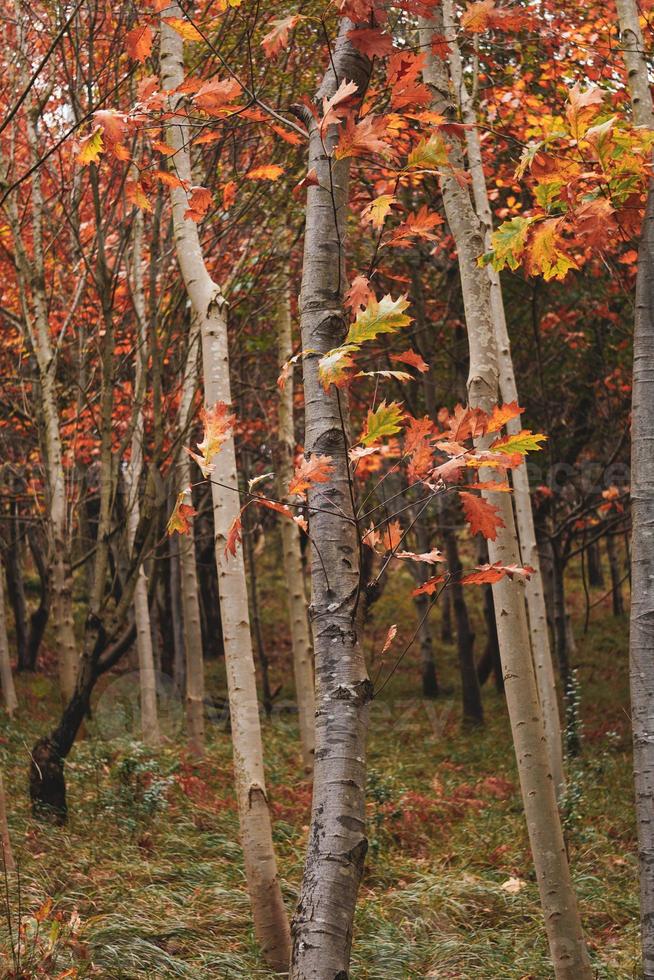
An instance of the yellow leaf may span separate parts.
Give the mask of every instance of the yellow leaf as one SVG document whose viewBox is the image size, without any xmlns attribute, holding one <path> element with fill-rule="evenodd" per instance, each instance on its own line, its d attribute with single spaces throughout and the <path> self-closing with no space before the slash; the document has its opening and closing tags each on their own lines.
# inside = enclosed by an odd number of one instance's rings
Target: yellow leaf
<svg viewBox="0 0 654 980">
<path fill-rule="evenodd" d="M 368 222 L 377 230 L 382 228 L 386 216 L 390 213 L 392 205 L 396 202 L 395 195 L 383 194 L 374 199 L 371 203 L 366 206 L 361 213 L 362 224 Z"/>
<path fill-rule="evenodd" d="M 103 131 L 101 126 L 97 126 L 90 135 L 80 140 L 79 147 L 79 151 L 77 155 L 77 162 L 83 165 L 87 165 L 91 163 L 97 163 L 101 154 L 104 150 L 104 145 L 102 135 Z"/>
<path fill-rule="evenodd" d="M 378 302 L 373 295 L 364 310 L 360 311 L 355 321 L 350 327 L 345 343 L 358 345 L 366 341 L 374 339 L 381 333 L 393 333 L 412 322 L 412 318 L 405 315 L 404 311 L 409 307 L 409 303 L 405 296 L 401 296 L 394 301 L 389 293 Z"/>
<path fill-rule="evenodd" d="M 202 35 L 195 26 L 183 18 L 167 17 L 162 21 L 172 28 L 186 40 L 190 42 L 198 42 L 203 40 Z"/>
<path fill-rule="evenodd" d="M 528 274 L 533 275 L 542 275 L 546 282 L 552 279 L 563 280 L 570 269 L 577 269 L 579 265 L 562 248 L 562 241 L 559 234 L 559 219 L 554 218 L 541 222 L 535 225 L 527 246 L 525 263 Z"/>
<path fill-rule="evenodd" d="M 245 175 L 248 180 L 265 180 L 276 181 L 282 174 L 284 172 L 282 167 L 277 165 L 265 165 L 251 170 Z"/>
</svg>

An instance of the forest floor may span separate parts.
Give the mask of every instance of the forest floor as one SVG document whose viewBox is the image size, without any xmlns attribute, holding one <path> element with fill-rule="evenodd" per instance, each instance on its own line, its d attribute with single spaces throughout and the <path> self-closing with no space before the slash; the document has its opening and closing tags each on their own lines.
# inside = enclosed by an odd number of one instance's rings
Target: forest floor
<svg viewBox="0 0 654 980">
<path fill-rule="evenodd" d="M 130 736 L 130 709 L 138 695 L 132 674 L 106 681 L 85 738 L 76 745 L 67 764 L 70 819 L 64 830 L 38 824 L 30 818 L 26 788 L 29 747 L 55 719 L 58 705 L 52 677 L 18 677 L 21 711 L 15 722 L 0 721 L 0 763 L 7 783 L 12 839 L 21 874 L 8 882 L 0 924 L 0 963 L 6 977 L 193 978 L 197 980 L 268 977 L 253 940 L 238 841 L 229 734 L 217 719 L 210 723 L 207 760 L 195 765 L 182 748 L 180 705 L 171 697 L 165 704 L 166 747 L 152 753 Z M 449 692 L 431 703 L 420 698 L 418 653 L 411 650 L 373 706 L 370 732 L 369 851 L 356 920 L 352 975 L 357 980 L 399 980 L 422 977 L 509 980 L 551 977 L 503 697 L 488 684 L 484 689 L 485 729 L 462 732 L 455 649 L 440 643 L 437 617 L 434 626 L 440 681 Z M 597 978 L 627 978 L 638 976 L 637 877 L 632 794 L 627 682 L 627 621 L 612 616 L 606 601 L 596 605 L 584 636 L 582 597 L 573 590 L 582 722 L 582 755 L 569 763 L 569 788 L 564 807 L 569 852 Z M 310 812 L 310 785 L 302 779 L 295 716 L 281 713 L 264 723 L 267 775 L 284 894 L 291 912 L 300 880 Z M 375 606 L 370 636 L 370 653 L 381 648 L 389 622 L 399 622 L 399 633 L 381 676 L 382 680 L 416 625 L 407 582 L 400 575 Z M 272 578 L 261 591 L 264 627 L 275 680 L 286 675 L 287 651 L 273 647 L 279 632 L 279 583 Z M 12 962 L 8 929 L 22 937 L 20 963 Z M 218 666 L 208 678 L 212 691 L 224 692 Z M 472 612 L 482 644 L 483 633 L 477 599 Z"/>
</svg>

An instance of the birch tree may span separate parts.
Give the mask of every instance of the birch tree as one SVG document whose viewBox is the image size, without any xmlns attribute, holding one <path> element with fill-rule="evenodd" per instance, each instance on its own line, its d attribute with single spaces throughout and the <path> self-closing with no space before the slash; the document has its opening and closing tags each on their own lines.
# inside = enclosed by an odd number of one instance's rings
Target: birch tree
<svg viewBox="0 0 654 980">
<path fill-rule="evenodd" d="M 4 592 L 4 571 L 0 562 L 0 684 L 6 711 L 11 718 L 18 706 L 11 666 L 7 628 L 7 622 Z"/>
<path fill-rule="evenodd" d="M 234 441 L 231 434 L 214 457 L 211 478 L 217 567 L 234 752 L 234 765 L 244 863 L 256 935 L 268 963 L 274 970 L 285 970 L 288 963 L 289 941 L 288 921 L 282 898 L 272 840 L 272 825 L 265 782 L 261 733 L 249 617 L 247 586 L 242 552 L 230 557 L 226 553 L 227 534 L 240 513 Z M 218 403 L 231 404 L 226 300 L 207 270 L 196 224 L 184 216 L 190 199 L 184 186 L 170 188 L 176 253 L 184 283 L 201 332 L 205 406 L 210 410 Z M 169 95 L 170 110 L 177 118 L 168 128 L 168 143 L 176 152 L 171 159 L 178 178 L 189 188 L 192 184 L 191 162 L 184 122 L 183 97 L 174 92 L 184 81 L 183 39 L 164 19 L 168 17 L 182 18 L 177 3 L 162 10 L 160 56 L 163 88 Z"/>
<path fill-rule="evenodd" d="M 313 115 L 305 113 L 310 136 L 308 170 L 315 169 L 319 184 L 308 189 L 300 304 L 302 347 L 308 352 L 303 363 L 305 406 L 305 455 L 322 454 L 333 458 L 333 472 L 318 492 L 309 489 L 310 530 L 312 542 L 312 587 L 311 616 L 316 676 L 316 747 L 311 828 L 300 898 L 293 925 L 293 948 L 290 972 L 292 980 L 347 977 L 355 904 L 367 848 L 365 832 L 365 744 L 372 688 L 360 643 L 363 603 L 360 593 L 359 543 L 347 455 L 348 406 L 346 397 L 332 385 L 325 391 L 318 375 L 318 357 L 342 342 L 346 324 L 343 308 L 345 224 L 347 220 L 349 160 L 334 161 L 329 155 L 337 139 L 336 126 L 329 127 L 324 137 Z M 342 81 L 355 82 L 360 97 L 369 81 L 370 60 L 355 49 L 347 35 L 355 26 L 344 17 L 332 53 L 331 63 L 317 94 L 317 100 L 333 96 Z"/>
<path fill-rule="evenodd" d="M 631 558 L 632 592 L 630 619 L 630 678 L 634 757 L 634 771 L 639 855 L 643 973 L 646 980 L 654 979 L 654 823 L 652 816 L 654 805 L 654 593 L 651 586 L 654 573 L 654 457 L 651 450 L 654 404 L 654 184 L 650 182 L 645 215 L 638 253 L 634 333 L 631 444 L 631 483 L 632 539 Z M 652 128 L 654 124 L 654 109 L 650 88 L 648 59 L 639 22 L 640 10 L 634 0 L 617 0 L 620 31 L 634 120 L 637 126 Z"/>
<path fill-rule="evenodd" d="M 527 467 L 523 466 L 512 471 L 513 497 L 522 564 L 530 566 L 534 570 L 525 586 L 531 648 L 552 776 L 558 797 L 564 785 L 564 776 L 561 728 L 540 561 L 533 516 Z M 443 0 L 443 20 L 450 50 L 449 66 L 455 100 L 466 126 L 466 144 L 475 211 L 481 226 L 485 252 L 491 249 L 493 221 L 487 189 L 474 94 L 466 82 L 461 55 L 456 36 L 452 0 Z M 488 265 L 492 322 L 498 364 L 499 390 L 503 403 L 519 402 L 519 398 L 499 274 L 492 266 Z M 507 433 L 516 435 L 522 427 L 518 416 L 507 421 Z"/>
<path fill-rule="evenodd" d="M 303 763 L 306 773 L 312 772 L 315 749 L 315 702 L 311 639 L 310 637 L 299 527 L 293 522 L 284 519 L 281 523 L 282 549 L 291 634 L 292 654 Z M 288 487 L 294 473 L 295 437 L 293 408 L 294 394 L 293 376 L 291 372 L 279 393 L 278 408 L 278 458 L 277 463 L 278 495 L 281 500 L 288 496 Z M 278 366 L 281 371 L 292 355 L 292 343 L 290 277 L 285 269 L 277 314 L 277 332 Z"/>
<path fill-rule="evenodd" d="M 556 980 L 578 980 L 592 976 L 567 860 L 532 661 L 524 595 L 520 586 L 505 579 L 492 586 L 506 695 L 526 819 Z M 441 188 L 447 221 L 456 245 L 470 355 L 468 394 L 470 406 L 490 412 L 498 400 L 499 374 L 490 281 L 477 260 L 484 250 L 483 227 L 473 205 L 469 190 L 458 182 L 452 169 L 441 176 Z M 440 11 L 431 20 L 420 18 L 420 50 L 427 52 L 424 78 L 434 94 L 433 109 L 441 114 L 451 104 L 450 79 L 446 64 L 432 53 L 431 43 L 434 34 L 443 35 L 443 19 Z M 519 563 L 520 555 L 510 496 L 484 491 L 484 499 L 491 499 L 505 526 L 498 528 L 496 540 L 488 540 L 490 562 Z M 447 143 L 451 168 L 463 167 L 462 144 L 453 136 Z M 497 474 L 492 470 L 480 471 L 482 480 L 497 480 Z"/>
</svg>

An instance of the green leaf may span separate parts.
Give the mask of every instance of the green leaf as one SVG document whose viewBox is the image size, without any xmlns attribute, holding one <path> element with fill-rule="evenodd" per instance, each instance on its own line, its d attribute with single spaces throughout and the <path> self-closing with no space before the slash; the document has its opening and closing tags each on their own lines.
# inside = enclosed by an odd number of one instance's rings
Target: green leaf
<svg viewBox="0 0 654 980">
<path fill-rule="evenodd" d="M 490 448 L 494 452 L 499 451 L 506 454 L 517 453 L 523 455 L 533 451 L 537 451 L 543 448 L 539 443 L 544 442 L 548 437 L 538 433 L 534 434 L 529 430 L 523 430 L 515 435 L 505 437 L 494 442 Z"/>
<path fill-rule="evenodd" d="M 387 436 L 391 436 L 401 431 L 404 414 L 399 403 L 393 402 L 388 406 L 384 400 L 375 411 L 369 410 L 364 428 L 359 440 L 364 446 L 368 446 Z"/>
<path fill-rule="evenodd" d="M 388 293 L 378 303 L 375 298 L 371 298 L 366 309 L 361 311 L 352 325 L 345 340 L 345 344 L 354 344 L 359 345 L 366 341 L 375 339 L 381 333 L 393 333 L 412 322 L 412 318 L 403 314 L 410 304 L 404 295 L 395 300 Z"/>
<path fill-rule="evenodd" d="M 492 236 L 492 253 L 491 262 L 494 268 L 499 271 L 507 266 L 512 270 L 516 270 L 519 266 L 521 257 L 525 248 L 528 230 L 534 218 L 517 217 L 501 224 Z"/>
<path fill-rule="evenodd" d="M 437 171 L 439 168 L 449 166 L 449 161 L 446 142 L 439 133 L 436 133 L 427 140 L 423 139 L 409 155 L 407 163 L 408 168 L 432 169 Z"/>
</svg>

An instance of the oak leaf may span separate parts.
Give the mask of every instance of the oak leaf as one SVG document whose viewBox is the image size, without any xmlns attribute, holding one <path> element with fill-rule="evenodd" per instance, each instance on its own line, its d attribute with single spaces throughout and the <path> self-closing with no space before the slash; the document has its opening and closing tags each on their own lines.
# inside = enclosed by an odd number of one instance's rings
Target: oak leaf
<svg viewBox="0 0 654 980">
<path fill-rule="evenodd" d="M 304 455 L 295 470 L 294 475 L 289 484 L 288 493 L 306 496 L 306 491 L 314 484 L 328 482 L 334 470 L 332 457 L 325 455 L 315 454 L 307 459 Z"/>
<path fill-rule="evenodd" d="M 404 311 L 409 307 L 409 303 L 404 295 L 395 300 L 388 293 L 379 302 L 372 296 L 367 307 L 359 313 L 354 323 L 351 325 L 344 343 L 358 345 L 366 341 L 372 340 L 382 333 L 393 333 L 412 322 L 412 318 L 405 315 Z"/>
<path fill-rule="evenodd" d="M 365 446 L 369 446 L 387 436 L 393 435 L 402 430 L 402 422 L 404 418 L 404 413 L 399 403 L 393 402 L 388 406 L 384 400 L 375 411 L 369 409 L 363 431 L 358 441 Z"/>
<path fill-rule="evenodd" d="M 469 525 L 472 534 L 481 533 L 486 539 L 495 540 L 497 536 L 497 530 L 505 525 L 496 508 L 490 504 L 481 497 L 466 491 L 460 491 L 459 496 L 461 500 L 465 517 Z"/>
<path fill-rule="evenodd" d="M 151 53 L 153 41 L 153 34 L 151 28 L 147 25 L 138 25 L 127 33 L 125 40 L 126 50 L 130 58 L 143 63 Z"/>
<path fill-rule="evenodd" d="M 303 17 L 301 14 L 294 14 L 286 17 L 273 20 L 271 29 L 264 37 L 260 43 L 268 59 L 274 57 L 279 53 L 288 45 L 289 33 Z"/>
<path fill-rule="evenodd" d="M 188 496 L 190 500 L 190 491 L 186 489 L 178 493 L 175 505 L 167 524 L 167 532 L 168 536 L 177 533 L 187 535 L 190 530 L 190 518 L 196 516 L 197 512 L 192 505 L 185 502 Z"/>
</svg>

